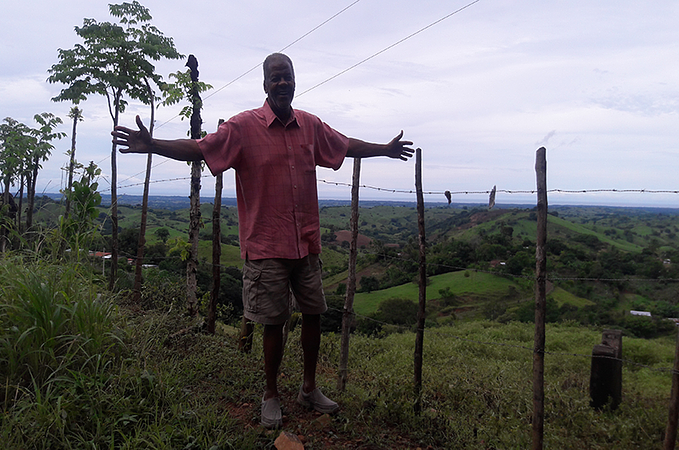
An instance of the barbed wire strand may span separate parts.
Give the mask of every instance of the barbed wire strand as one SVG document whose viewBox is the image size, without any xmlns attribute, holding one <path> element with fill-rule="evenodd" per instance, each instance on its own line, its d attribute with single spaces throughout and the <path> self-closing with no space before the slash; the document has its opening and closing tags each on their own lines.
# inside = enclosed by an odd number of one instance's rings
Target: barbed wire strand
<svg viewBox="0 0 679 450">
<path fill-rule="evenodd" d="M 628 189 L 608 188 L 580 189 L 572 190 L 555 188 L 546 190 L 549 193 L 571 193 L 580 194 L 599 193 L 603 192 L 610 193 L 631 193 L 654 194 L 679 194 L 679 190 Z M 460 191 L 424 191 L 423 194 L 428 195 L 444 195 L 448 192 L 452 195 L 489 195 L 493 190 L 478 191 L 468 190 Z M 398 193 L 415 194 L 415 189 L 403 189 L 387 188 L 363 184 L 358 187 L 390 193 Z M 518 194 L 536 194 L 537 190 L 518 190 L 496 189 L 496 193 L 503 193 L 511 195 Z M 149 184 L 171 182 L 181 180 L 190 180 L 190 176 L 153 180 L 149 180 Z M 338 186 L 351 187 L 351 183 L 318 179 L 317 181 L 321 183 Z M 145 182 L 139 182 L 126 185 L 121 185 L 117 188 L 121 189 L 143 185 Z M 214 176 L 207 174 L 201 178 L 210 178 Z M 133 176 L 125 180 L 135 177 Z"/>
<path fill-rule="evenodd" d="M 297 95 L 299 97 L 317 88 L 342 75 L 359 66 L 406 41 L 445 20 L 455 15 L 477 3 L 482 0 L 475 0 L 452 12 L 422 28 L 401 39 L 353 65 L 328 78 Z"/>
<path fill-rule="evenodd" d="M 679 194 L 679 190 L 663 190 L 641 189 L 594 188 L 596 189 L 579 189 L 575 190 L 559 189 L 548 189 L 547 193 L 598 193 L 602 192 L 615 193 L 662 193 Z M 466 190 L 454 191 L 424 191 L 423 194 L 432 195 L 444 195 L 448 192 L 452 195 L 478 195 L 482 194 L 489 195 L 493 189 L 478 191 Z M 392 193 L 399 193 L 414 194 L 416 189 L 408 189 L 386 188 L 364 184 L 362 184 L 358 187 Z M 516 190 L 496 189 L 495 193 L 516 194 L 536 194 L 538 190 Z M 351 187 L 351 183 L 321 179 L 318 179 L 319 182 L 331 185 Z"/>
<path fill-rule="evenodd" d="M 303 39 L 355 5 L 361 0 L 355 0 L 355 1 L 336 13 L 289 44 L 282 48 L 279 52 L 282 52 Z M 203 103 L 210 98 L 247 75 L 261 66 L 261 62 L 235 78 L 220 88 L 211 93 L 204 98 Z M 181 115 L 180 112 L 169 119 L 154 127 L 158 129 L 171 122 Z M 97 167 L 103 162 L 111 158 L 109 155 L 97 162 Z M 123 182 L 135 177 L 143 173 L 143 171 L 129 177 L 125 180 Z M 158 164 L 159 165 L 165 162 Z"/>
<path fill-rule="evenodd" d="M 357 4 L 360 0 L 355 0 L 355 1 L 328 18 L 312 29 L 278 51 L 282 52 L 289 48 L 326 24 L 352 7 Z M 262 62 L 261 62 L 251 68 L 216 90 L 205 96 L 203 103 L 226 88 L 230 86 L 246 76 L 253 71 L 261 67 Z M 180 116 L 180 114 L 175 115 L 155 128 L 160 128 Z"/>
<path fill-rule="evenodd" d="M 407 36 L 388 46 L 366 58 L 315 85 L 297 95 L 298 98 L 307 93 L 319 87 L 374 58 L 396 46 L 408 40 L 447 19 L 470 7 L 482 0 L 475 0 L 452 12 Z M 355 1 L 339 11 L 278 51 L 282 52 L 289 48 L 357 4 L 360 0 Z M 230 86 L 260 67 L 262 63 L 261 62 L 251 68 L 216 90 L 205 96 L 203 103 L 226 88 Z M 158 129 L 171 122 L 181 115 L 178 113 L 169 119 L 159 124 L 154 128 Z M 98 162 L 97 166 L 111 157 L 109 155 Z M 127 178 L 123 182 L 140 175 L 143 171 Z"/>
</svg>

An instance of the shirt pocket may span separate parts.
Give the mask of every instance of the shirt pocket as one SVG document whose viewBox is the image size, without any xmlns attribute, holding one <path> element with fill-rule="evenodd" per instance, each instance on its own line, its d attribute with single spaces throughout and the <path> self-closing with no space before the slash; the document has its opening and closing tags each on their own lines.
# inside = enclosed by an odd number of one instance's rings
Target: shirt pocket
<svg viewBox="0 0 679 450">
<path fill-rule="evenodd" d="M 301 144 L 300 147 L 299 157 L 295 159 L 297 159 L 297 164 L 303 172 L 305 174 L 315 174 L 316 165 L 314 149 L 314 144 Z"/>
</svg>

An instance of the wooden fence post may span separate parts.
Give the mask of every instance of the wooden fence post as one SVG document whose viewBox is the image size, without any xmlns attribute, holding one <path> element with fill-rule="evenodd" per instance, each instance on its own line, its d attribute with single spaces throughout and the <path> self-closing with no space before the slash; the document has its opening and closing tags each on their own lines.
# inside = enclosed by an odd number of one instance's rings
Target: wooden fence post
<svg viewBox="0 0 679 450">
<path fill-rule="evenodd" d="M 359 206 L 359 189 L 361 162 L 361 158 L 354 158 L 353 174 L 352 179 L 352 189 L 351 218 L 350 222 L 351 234 L 349 261 L 349 274 L 346 294 L 342 320 L 341 345 L 339 372 L 337 387 L 341 391 L 345 390 L 348 373 L 348 364 L 350 331 L 354 317 L 353 308 L 354 297 L 356 289 L 356 273 L 357 251 L 358 228 Z"/>
<path fill-rule="evenodd" d="M 213 246 L 212 257 L 212 269 L 213 281 L 207 319 L 207 331 L 211 334 L 215 334 L 216 322 L 216 307 L 219 295 L 221 283 L 221 205 L 223 186 L 223 173 L 219 173 L 215 178 L 215 197 L 213 206 L 212 225 L 212 242 Z M 218 128 L 224 121 L 224 119 L 219 119 L 218 124 Z"/>
<path fill-rule="evenodd" d="M 416 178 L 415 182 L 416 186 L 419 238 L 420 261 L 419 262 L 419 304 L 415 347 L 414 356 L 414 370 L 415 400 L 414 409 L 418 415 L 421 410 L 422 376 L 423 354 L 423 344 L 426 310 L 426 242 L 425 237 L 424 204 L 422 186 L 422 161 L 421 148 L 416 148 Z"/>
<path fill-rule="evenodd" d="M 252 342 L 254 330 L 254 323 L 250 321 L 243 316 L 242 318 L 240 334 L 239 341 L 239 349 L 241 352 L 248 353 L 252 350 Z"/>
<path fill-rule="evenodd" d="M 665 433 L 664 450 L 673 450 L 675 447 L 677 435 L 677 424 L 679 416 L 679 334 L 676 343 L 675 357 L 672 375 L 671 401 L 670 405 L 668 421 Z"/>
<path fill-rule="evenodd" d="M 536 162 L 535 166 L 537 182 L 537 228 L 535 306 L 535 321 L 533 367 L 533 410 L 532 433 L 532 450 L 539 450 L 543 449 L 544 419 L 544 360 L 545 338 L 546 288 L 546 257 L 547 213 L 548 209 L 547 200 L 546 175 L 546 149 L 542 147 L 536 151 Z"/>
<path fill-rule="evenodd" d="M 196 296 L 197 287 L 198 253 L 199 229 L 201 220 L 200 199 L 202 162 L 194 160 L 191 165 L 190 200 L 190 211 L 189 238 L 190 250 L 187 265 L 187 308 L 190 316 L 196 316 L 198 312 L 198 300 Z M 191 126 L 191 139 L 200 139 L 202 119 L 200 114 L 201 102 L 198 86 L 198 79 L 199 73 L 197 69 L 198 65 L 197 59 L 193 55 L 189 55 L 188 61 L 186 65 L 190 68 L 192 84 L 191 92 L 192 104 L 192 112 L 190 120 Z"/>
</svg>

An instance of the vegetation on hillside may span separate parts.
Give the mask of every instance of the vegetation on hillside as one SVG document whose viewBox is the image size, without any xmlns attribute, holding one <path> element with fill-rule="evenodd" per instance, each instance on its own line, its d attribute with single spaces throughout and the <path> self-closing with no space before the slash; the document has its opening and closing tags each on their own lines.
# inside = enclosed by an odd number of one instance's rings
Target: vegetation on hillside
<svg viewBox="0 0 679 450">
<path fill-rule="evenodd" d="M 82 227 L 64 226 L 61 204 L 37 197 L 35 240 L 11 239 L 11 250 L 0 259 L 1 376 L 4 385 L 2 435 L 9 447 L 24 448 L 271 448 L 278 433 L 267 433 L 258 425 L 259 401 L 263 389 L 261 337 L 257 330 L 252 354 L 239 353 L 236 325 L 241 315 L 241 280 L 235 211 L 231 207 L 223 214 L 224 248 L 217 335 L 206 335 L 201 320 L 185 317 L 184 238 L 188 219 L 185 211 L 149 210 L 147 262 L 140 304 L 130 304 L 131 266 L 122 258 L 118 292 L 106 291 L 101 263 L 84 248 L 105 248 L 110 226 L 96 193 L 96 167 L 88 167 L 78 183 L 82 191 L 71 218 Z M 328 303 L 319 371 L 322 388 L 342 404 L 340 413 L 326 420 L 294 403 L 301 363 L 298 328 L 291 331 L 281 376 L 285 411 L 284 428 L 304 437 L 307 448 L 526 448 L 530 443 L 534 241 L 533 210 L 428 208 L 428 314 L 425 333 L 424 408 L 419 416 L 413 411 L 412 359 L 415 315 L 417 246 L 409 227 L 414 219 L 411 209 L 385 207 L 362 214 L 362 233 L 373 241 L 360 250 L 359 269 L 365 275 L 354 306 L 359 314 L 351 344 L 349 385 L 345 393 L 334 390 L 338 358 L 346 248 L 324 236 L 324 253 Z M 548 257 L 551 283 L 548 300 L 545 444 L 560 448 L 654 448 L 663 440 L 674 343 L 672 323 L 658 319 L 677 315 L 675 296 L 675 216 L 638 212 L 625 219 L 577 220 L 564 214 L 550 216 Z M 618 411 L 597 411 L 589 408 L 589 357 L 605 326 L 624 329 L 624 400 Z M 125 255 L 135 255 L 137 207 L 121 206 L 121 246 Z M 205 251 L 197 276 L 204 315 L 211 281 L 207 234 L 203 234 Z M 346 228 L 343 206 L 323 209 L 323 228 L 331 233 Z M 628 309 L 649 309 L 657 318 L 629 316 Z M 632 232 L 610 232 L 623 220 Z M 662 232 L 649 231 L 657 224 L 663 224 Z"/>
<path fill-rule="evenodd" d="M 72 448 L 241 449 L 272 448 L 278 434 L 259 427 L 259 400 L 263 388 L 261 338 L 256 332 L 252 354 L 237 351 L 237 330 L 221 324 L 216 335 L 203 334 L 200 324 L 180 313 L 183 296 L 173 296 L 166 279 L 149 277 L 154 302 L 131 306 L 122 295 L 112 296 L 101 288 L 104 279 L 86 265 L 49 264 L 17 256 L 0 261 L 0 286 L 4 301 L 1 307 L 0 366 L 3 379 L 3 418 L 0 428 L 6 448 L 68 449 Z M 352 340 L 349 384 L 345 393 L 334 390 L 340 336 L 327 332 L 322 341 L 319 382 L 342 406 L 340 413 L 326 419 L 294 403 L 302 360 L 298 327 L 292 330 L 280 375 L 285 414 L 283 428 L 302 436 L 309 449 L 344 448 L 493 448 L 522 449 L 530 446 L 532 325 L 515 322 L 504 325 L 482 319 L 429 330 L 425 339 L 424 408 L 420 415 L 413 413 L 412 356 L 414 333 L 405 330 L 378 338 L 357 334 Z M 570 323 L 549 326 L 547 330 L 545 446 L 563 448 L 657 448 L 662 441 L 671 376 L 661 369 L 672 365 L 673 339 L 644 340 L 633 338 L 625 339 L 624 402 L 617 411 L 596 411 L 588 406 L 589 357 L 584 357 L 600 339 L 600 332 Z"/>
</svg>

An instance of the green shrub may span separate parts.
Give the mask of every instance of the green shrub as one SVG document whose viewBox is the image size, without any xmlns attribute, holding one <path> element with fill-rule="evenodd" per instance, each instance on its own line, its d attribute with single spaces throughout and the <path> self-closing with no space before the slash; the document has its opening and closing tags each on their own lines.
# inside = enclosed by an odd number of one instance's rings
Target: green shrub
<svg viewBox="0 0 679 450">
<path fill-rule="evenodd" d="M 172 307 L 176 307 L 182 309 L 186 299 L 186 282 L 173 273 L 156 268 L 149 268 L 144 271 L 144 280 L 141 291 L 141 307 L 144 309 L 164 309 Z"/>
</svg>

